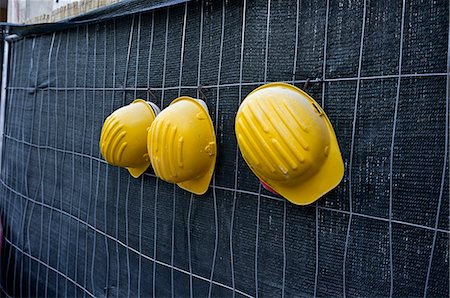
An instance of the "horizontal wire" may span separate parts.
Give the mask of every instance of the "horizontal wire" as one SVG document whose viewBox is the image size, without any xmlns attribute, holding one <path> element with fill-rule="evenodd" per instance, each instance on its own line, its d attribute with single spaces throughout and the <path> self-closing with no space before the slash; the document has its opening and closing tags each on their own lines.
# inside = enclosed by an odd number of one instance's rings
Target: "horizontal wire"
<svg viewBox="0 0 450 298">
<path fill-rule="evenodd" d="M 50 86 L 44 87 L 38 87 L 8 86 L 7 90 L 18 90 L 33 91 L 40 90 L 63 91 L 92 90 L 90 91 L 147 91 L 152 90 L 157 91 L 168 90 L 193 89 L 197 90 L 199 88 L 206 89 L 213 88 L 239 87 L 242 86 L 256 86 L 268 83 L 263 81 L 254 81 L 256 82 L 229 83 L 221 84 L 201 85 L 193 86 L 195 85 L 183 86 L 170 86 L 149 88 L 141 87 L 120 87 L 116 88 L 112 87 L 54 87 Z M 307 81 L 311 83 L 330 82 L 339 82 L 363 80 L 371 80 L 405 78 L 437 77 L 441 76 L 446 77 L 449 73 L 414 73 L 412 74 L 404 74 L 380 75 L 360 77 L 324 78 L 326 79 L 320 78 L 297 80 L 276 81 L 276 82 L 295 83 L 306 83 Z"/>
<path fill-rule="evenodd" d="M 450 234 L 450 230 L 436 229 L 432 227 L 427 226 L 398 220 L 392 220 L 392 222 L 399 224 L 420 228 L 432 231 L 436 231 L 448 234 Z M 256 192 L 249 191 L 237 189 L 237 190 L 230 188 L 219 186 L 215 186 L 216 189 L 224 190 L 229 191 L 234 191 L 255 196 L 258 196 L 258 193 Z M 352 212 L 353 215 L 356 216 L 370 219 L 383 221 L 385 222 L 389 222 L 389 219 L 381 217 L 374 216 L 358 213 Z M 330 207 L 318 206 L 318 208 L 322 210 L 345 214 L 349 215 L 350 213 L 349 211 L 331 208 Z M 279 201 L 284 201 L 285 199 L 278 197 L 262 194 L 259 196 Z M 309 205 L 307 206 L 303 206 L 303 208 L 315 208 L 315 205 Z"/>
</svg>

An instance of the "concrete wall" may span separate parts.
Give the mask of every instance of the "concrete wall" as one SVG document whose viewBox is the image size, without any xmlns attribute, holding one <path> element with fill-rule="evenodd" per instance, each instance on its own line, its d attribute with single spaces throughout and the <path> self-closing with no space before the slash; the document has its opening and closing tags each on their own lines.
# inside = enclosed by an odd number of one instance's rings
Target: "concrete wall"
<svg viewBox="0 0 450 298">
<path fill-rule="evenodd" d="M 57 0 L 8 0 L 8 22 L 15 23 L 23 23 L 27 20 L 44 14 L 49 14 L 52 12 L 54 4 Z"/>
<path fill-rule="evenodd" d="M 15 23 L 41 23 L 58 21 L 70 17 L 78 15 L 105 5 L 120 1 L 121 0 L 58 0 L 58 2 L 55 0 L 8 0 L 8 22 Z"/>
</svg>

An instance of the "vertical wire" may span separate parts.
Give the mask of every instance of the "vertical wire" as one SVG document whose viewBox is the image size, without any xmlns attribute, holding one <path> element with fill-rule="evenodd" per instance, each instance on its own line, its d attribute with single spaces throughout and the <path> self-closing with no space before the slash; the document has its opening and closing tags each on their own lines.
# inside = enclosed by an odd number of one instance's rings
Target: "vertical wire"
<svg viewBox="0 0 450 298">
<path fill-rule="evenodd" d="M 173 272 L 174 260 L 174 254 L 175 232 L 175 225 L 176 203 L 176 186 L 174 183 L 173 187 L 172 220 L 172 237 L 171 242 L 172 240 L 171 251 L 171 287 L 172 297 L 174 297 L 174 276 Z M 182 78 L 183 72 L 184 55 L 187 20 L 187 1 L 184 6 L 184 14 L 183 21 L 182 36 L 180 54 L 179 80 L 178 85 L 179 85 L 178 92 L 178 97 L 182 96 L 181 95 Z"/>
<path fill-rule="evenodd" d="M 259 183 L 258 192 L 257 215 L 255 245 L 255 287 L 256 297 L 259 297 L 258 268 L 259 241 L 260 216 L 261 198 L 261 183 Z M 266 38 L 265 53 L 264 76 L 264 82 L 267 83 L 268 65 L 269 46 L 270 28 L 271 1 L 272 0 L 267 0 L 267 9 L 266 32 Z"/>
<path fill-rule="evenodd" d="M 258 187 L 257 206 L 256 223 L 255 244 L 256 242 L 255 249 L 255 260 L 254 258 L 255 263 L 254 267 L 255 271 L 255 293 L 256 293 L 255 297 L 257 298 L 259 297 L 258 284 L 258 266 L 259 240 L 259 236 L 260 216 L 261 194 L 261 184 L 260 182 Z"/>
<path fill-rule="evenodd" d="M 16 135 L 18 138 L 20 133 L 19 122 L 19 107 L 15 104 L 11 103 L 11 111 L 10 115 L 11 121 L 11 133 Z M 18 256 L 19 252 L 16 248 L 13 253 L 14 255 L 13 260 L 13 264 L 14 272 L 12 277 L 13 285 L 12 292 L 15 297 L 17 285 L 16 281 L 18 262 Z M 13 180 L 12 182 L 16 184 L 15 189 L 19 189 L 19 165 L 16 161 L 12 163 L 15 164 L 15 169 L 12 170 L 12 174 Z M 20 50 L 18 50 L 21 54 L 18 68 L 20 73 L 23 67 L 24 53 L 24 46 L 25 40 L 20 42 Z M 22 85 L 23 77 L 22 75 L 18 74 L 17 83 Z M 16 144 L 16 151 L 15 149 L 16 160 L 18 160 L 19 152 L 18 148 L 20 144 Z M 15 238 L 12 229 L 11 231 L 11 242 Z M 18 90 L 14 93 L 16 98 L 20 91 Z M 20 205 L 19 210 L 23 210 L 22 207 L 22 202 L 20 201 Z M 19 239 L 16 239 L 17 245 L 19 245 Z M 11 218 L 11 224 L 13 224 L 13 218 Z M 14 134 L 13 130 L 18 131 Z M 17 102 L 17 99 L 12 99 Z"/>
<path fill-rule="evenodd" d="M 56 150 L 55 153 L 55 165 L 54 169 L 55 175 L 52 203 L 53 207 L 55 204 L 55 200 L 57 195 L 58 175 L 58 158 Z M 56 52 L 55 75 L 55 88 L 58 89 L 58 58 L 60 54 L 60 50 L 62 35 L 60 32 L 59 36 L 57 48 Z M 57 259 L 56 265 L 56 269 L 59 270 L 60 251 L 61 229 L 62 224 L 61 221 L 62 217 L 59 213 L 60 221 L 59 230 L 56 259 Z M 58 100 L 54 100 L 55 104 L 55 122 L 56 126 L 55 131 L 55 148 L 57 147 L 58 141 L 58 126 L 59 128 L 58 121 Z M 59 273 L 56 276 L 56 296 L 58 296 L 59 286 Z M 48 263 L 50 266 L 50 246 L 48 246 Z M 53 225 L 51 220 L 53 216 L 50 216 L 49 231 Z M 62 202 L 62 197 L 59 197 L 60 207 Z M 51 238 L 49 233 L 49 244 Z M 55 91 L 56 94 L 59 91 Z"/>
<path fill-rule="evenodd" d="M 154 13 L 152 10 L 151 21 L 150 41 L 149 50 L 149 54 L 147 66 L 147 89 L 151 88 L 150 87 L 150 70 L 151 66 L 152 50 L 153 44 L 154 22 Z M 155 297 L 155 271 L 156 267 L 155 266 L 155 262 L 153 262 L 152 273 L 152 287 L 153 297 Z M 155 257 L 156 235 L 156 229 L 154 229 L 154 253 L 153 257 Z M 158 179 L 156 177 L 155 190 L 155 202 L 157 195 Z M 156 222 L 156 214 L 155 209 L 154 211 L 155 219 L 154 217 L 154 222 Z M 156 209 L 156 201 L 155 203 L 155 207 Z"/>
<path fill-rule="evenodd" d="M 131 293 L 131 272 L 130 268 L 129 247 L 129 231 L 128 208 L 129 199 L 130 181 L 130 175 L 127 175 L 127 186 L 125 200 L 125 230 L 126 252 L 127 278 L 127 296 L 130 297 Z M 128 44 L 128 48 L 123 86 L 123 96 L 122 105 L 125 105 L 126 101 L 126 88 L 128 77 L 128 73 L 131 50 L 133 39 L 134 30 L 135 22 L 135 15 L 133 15 L 130 30 Z"/>
<path fill-rule="evenodd" d="M 219 56 L 219 63 L 218 67 L 216 99 L 215 120 L 215 134 L 218 135 L 219 109 L 220 84 L 221 76 L 222 65 L 223 53 L 224 31 L 225 23 L 225 16 L 226 2 L 223 0 L 222 3 L 222 8 L 221 31 L 220 43 Z M 212 294 L 212 282 L 214 278 L 214 274 L 215 266 L 217 255 L 219 236 L 219 229 L 218 216 L 217 205 L 216 182 L 216 173 L 214 173 L 212 182 L 213 186 L 213 199 L 214 209 L 215 231 L 215 241 L 211 272 L 210 277 L 208 293 L 208 297 L 210 298 Z"/>
<path fill-rule="evenodd" d="M 235 159 L 235 172 L 233 201 L 231 217 L 230 230 L 230 251 L 231 271 L 233 294 L 233 298 L 235 298 L 236 293 L 235 280 L 234 264 L 233 245 L 233 238 L 234 222 L 236 206 L 237 196 L 238 173 L 239 163 L 238 155 L 240 150 L 236 144 Z M 246 12 L 246 7 L 248 1 L 244 0 L 243 5 L 242 29 L 241 34 L 241 47 L 240 56 L 239 93 L 239 105 L 242 100 L 242 88 L 243 70 L 244 48 L 245 34 Z"/>
<path fill-rule="evenodd" d="M 47 155 L 47 150 L 45 150 L 45 155 L 42 168 L 42 172 L 40 174 L 39 184 L 40 186 L 37 190 L 41 195 L 41 200 L 44 204 L 44 187 L 43 182 L 45 174 L 45 167 Z M 43 242 L 42 240 L 43 236 L 44 222 L 44 209 L 45 208 L 41 207 L 41 224 L 40 243 L 39 250 L 38 259 L 42 259 L 42 246 Z M 53 48 L 55 37 L 55 33 L 53 33 L 52 38 L 51 44 L 48 57 L 48 79 L 50 82 L 50 64 Z M 39 115 L 40 113 L 39 126 L 39 136 L 40 138 L 42 115 L 42 110 L 44 103 L 43 92 L 41 98 L 42 100 L 40 110 Z M 40 277 L 39 279 L 41 265 L 39 265 L 38 269 L 36 283 L 37 283 L 36 290 L 39 294 L 39 287 Z M 48 136 L 49 128 L 47 122 L 46 137 L 46 142 L 45 146 L 48 146 L 48 141 L 49 137 Z M 40 153 L 39 156 L 39 165 L 41 164 Z M 48 95 L 48 102 L 50 101 L 49 94 Z M 45 289 L 45 293 L 47 293 L 47 286 Z M 47 269 L 47 275 L 48 273 L 48 267 Z"/>
<path fill-rule="evenodd" d="M 105 167 L 105 174 L 104 197 L 104 226 L 105 232 L 104 239 L 104 243 L 106 251 L 106 269 L 105 286 L 104 288 L 106 296 L 109 296 L 110 282 L 110 263 L 111 261 L 110 256 L 108 239 L 106 235 L 107 233 L 108 220 L 107 211 L 107 206 L 109 183 L 109 167 L 107 164 Z M 103 96 L 102 103 L 103 101 L 102 121 L 106 120 L 105 119 L 106 99 L 106 81 L 107 59 L 107 54 L 108 50 L 107 43 L 107 26 L 105 23 L 104 28 L 104 58 L 103 62 L 104 66 L 103 91 Z M 114 102 L 114 98 L 111 98 L 111 103 L 113 107 Z"/>
<path fill-rule="evenodd" d="M 282 235 L 283 243 L 283 264 L 282 287 L 282 297 L 285 298 L 285 291 L 286 269 L 287 262 L 286 245 L 286 226 L 287 204 L 286 198 L 283 202 L 283 237 Z M 292 84 L 295 84 L 297 64 L 298 54 L 298 44 L 299 40 L 298 36 L 299 32 L 299 20 L 300 4 L 300 0 L 296 0 L 296 18 L 295 35 L 294 56 L 293 63 L 292 80 Z"/>
<path fill-rule="evenodd" d="M 327 54 L 328 33 L 330 1 L 328 0 L 326 2 L 326 13 L 324 33 L 324 45 L 323 54 L 322 77 L 322 84 L 321 105 L 323 109 L 325 106 L 326 79 Z M 314 297 L 317 297 L 318 280 L 319 272 L 319 206 L 317 200 L 315 203 L 315 272 L 314 281 L 315 279 L 314 286 Z"/>
<path fill-rule="evenodd" d="M 167 61 L 168 39 L 169 30 L 170 10 L 169 6 L 166 10 L 165 34 L 164 48 L 163 69 L 162 79 L 162 83 L 161 87 L 162 87 L 160 103 L 160 107 L 163 108 L 164 104 L 165 92 L 165 85 L 167 66 Z M 172 206 L 172 235 L 171 240 L 172 238 L 171 249 L 171 261 L 173 264 L 173 249 L 174 241 L 173 243 L 174 236 L 173 229 L 174 225 L 173 220 L 174 222 L 174 216 L 175 208 L 176 207 Z M 171 296 L 174 297 L 174 276 L 173 267 L 169 269 L 171 270 L 170 276 Z M 173 203 L 175 199 L 175 184 L 173 187 Z"/>
<path fill-rule="evenodd" d="M 65 106 L 64 108 L 65 112 L 65 117 L 64 140 L 64 149 L 66 150 L 67 145 L 67 141 L 68 135 L 67 137 L 68 117 L 68 90 L 65 90 Z M 65 54 L 66 52 L 65 61 L 65 85 L 67 88 L 68 82 L 68 66 L 67 66 L 69 59 L 68 60 L 69 45 L 70 35 L 70 31 L 67 31 L 66 45 Z M 69 258 L 70 250 L 68 246 L 66 246 L 66 275 L 69 276 Z M 64 292 L 64 296 L 67 297 L 68 295 L 68 279 L 65 279 Z M 68 235 L 67 239 L 71 239 L 71 226 L 69 221 L 67 221 Z M 73 191 L 70 195 L 71 202 L 70 203 L 69 211 L 71 214 L 72 210 L 73 196 Z M 62 165 L 65 163 L 65 155 L 63 155 Z M 63 197 L 63 187 L 61 187 L 61 192 L 60 196 Z M 61 177 L 63 176 L 63 172 L 64 166 L 61 169 Z"/>
<path fill-rule="evenodd" d="M 138 25 L 136 53 L 135 79 L 134 77 L 135 82 L 134 89 L 135 87 L 134 95 L 134 99 L 138 98 L 137 97 L 138 75 L 138 69 L 140 52 L 140 47 L 141 25 L 141 13 L 138 16 Z M 143 174 L 140 178 L 140 196 L 139 219 L 139 253 L 142 253 L 142 231 L 143 199 L 143 194 L 144 190 L 143 188 L 144 178 Z M 141 254 L 139 254 L 138 259 L 138 278 L 137 291 L 139 298 L 141 295 L 141 286 L 140 288 L 141 280 L 142 258 Z"/>
<path fill-rule="evenodd" d="M 193 196 L 191 193 L 188 210 L 187 227 L 188 236 L 187 240 L 188 248 L 188 257 L 189 277 L 189 289 L 190 297 L 192 298 L 193 296 L 193 290 L 192 273 L 192 269 L 191 252 L 191 248 L 190 229 L 191 214 L 192 208 L 192 200 Z"/>
<path fill-rule="evenodd" d="M 297 65 L 298 53 L 298 44 L 299 24 L 299 18 L 300 4 L 300 0 L 297 0 L 296 5 L 296 17 L 295 36 L 295 41 L 294 54 L 293 65 L 292 80 L 292 84 L 295 84 L 296 74 Z"/>
<path fill-rule="evenodd" d="M 26 165 L 25 166 L 25 192 L 28 197 L 30 192 L 29 190 L 28 179 L 27 180 L 28 175 L 28 171 L 31 155 L 32 147 L 30 146 L 29 148 Z M 29 233 L 31 225 L 31 220 L 33 217 L 34 208 L 35 204 L 32 204 L 26 230 L 24 232 L 24 237 L 27 236 L 27 243 L 32 243 L 30 240 L 30 233 Z M 40 59 L 41 51 L 42 38 L 39 38 L 39 47 L 36 64 L 35 69 L 36 73 L 36 77 L 34 82 L 34 86 L 37 87 L 38 75 L 38 67 Z M 37 91 L 35 91 L 33 96 L 32 111 L 32 117 L 31 122 L 33 129 L 35 126 L 35 109 L 37 98 Z M 31 295 L 31 290 L 32 262 L 30 258 L 28 269 L 29 267 L 28 284 L 28 295 Z M 33 144 L 33 131 L 31 131 L 30 136 L 30 143 Z M 28 250 L 31 255 L 31 244 Z M 34 62 L 33 65 L 34 67 Z"/>
<path fill-rule="evenodd" d="M 85 81 L 83 90 L 84 92 L 83 96 L 84 104 L 84 116 L 83 145 L 86 140 L 87 120 L 88 109 L 87 106 L 87 87 L 88 77 L 87 77 L 89 65 L 89 51 L 87 50 L 86 56 L 86 60 L 84 78 Z M 89 192 L 89 198 L 87 202 L 88 207 L 87 205 L 86 223 L 89 223 L 89 219 L 91 210 L 92 190 L 93 168 L 92 163 L 92 159 L 89 159 L 89 184 L 88 188 Z M 88 239 L 88 234 L 90 230 L 86 229 L 85 238 L 85 246 L 84 269 L 84 287 L 88 289 Z M 89 49 L 89 25 L 86 25 L 86 48 Z M 92 157 L 92 145 L 89 152 Z M 84 292 L 82 296 L 86 297 L 86 292 Z M 96 47 L 93 54 L 95 56 Z M 80 201 L 80 210 L 81 208 L 81 199 Z M 95 27 L 94 29 L 94 35 L 95 33 Z M 81 151 L 84 153 L 84 150 Z"/>
<path fill-rule="evenodd" d="M 126 246 L 126 254 L 127 274 L 127 297 L 131 297 L 131 272 L 129 256 L 129 246 L 128 235 L 129 231 L 128 222 L 128 208 L 130 184 L 131 180 L 130 175 L 127 175 L 127 182 L 125 206 L 125 220 Z"/>
<path fill-rule="evenodd" d="M 156 271 L 157 249 L 157 222 L 158 224 L 157 215 L 157 208 L 159 188 L 159 180 L 157 177 L 156 182 L 155 192 L 154 213 L 154 253 L 153 274 L 153 298 L 156 294 Z M 165 83 L 167 55 L 168 41 L 168 35 L 169 13 L 169 6 L 166 10 L 165 32 L 164 49 L 163 67 L 162 82 L 162 90 L 160 102 L 160 108 L 163 109 L 163 101 L 165 94 Z M 153 42 L 153 38 L 151 41 Z"/>
<path fill-rule="evenodd" d="M 91 156 L 94 156 L 93 148 L 94 144 L 94 138 L 95 116 L 96 87 L 97 65 L 97 33 L 99 25 L 95 25 L 94 44 L 93 64 L 94 64 L 93 70 L 94 70 L 93 86 L 92 97 L 92 116 L 91 139 Z M 97 174 L 95 190 L 94 202 L 93 204 L 94 208 L 93 213 L 93 226 L 97 229 L 97 210 L 99 191 L 100 169 L 101 168 L 100 161 L 100 157 L 101 156 L 97 155 L 99 159 L 97 163 Z M 97 233 L 98 232 L 94 231 L 93 236 L 93 242 L 90 277 L 92 286 L 92 293 L 95 293 L 95 281 L 94 277 L 95 261 L 96 250 L 97 240 Z M 103 120 L 105 105 L 103 99 L 102 102 L 102 118 Z M 93 161 L 91 158 L 92 170 L 93 168 Z M 92 174 L 91 181 L 94 177 Z M 92 189 L 91 187 L 90 193 L 92 193 Z"/>
<path fill-rule="evenodd" d="M 140 202 L 139 223 L 139 252 L 138 275 L 138 285 L 137 292 L 138 297 L 141 297 L 141 290 L 142 260 L 142 254 L 141 256 L 142 250 L 142 230 L 143 214 L 143 210 L 144 190 L 144 176 L 141 176 L 140 181 Z"/>
<path fill-rule="evenodd" d="M 445 125 L 444 146 L 444 150 L 445 150 L 443 163 L 442 176 L 439 194 L 438 203 L 434 228 L 434 232 L 432 246 L 429 259 L 427 272 L 424 290 L 424 298 L 426 298 L 428 294 L 427 293 L 431 271 L 432 264 L 435 248 L 437 236 L 437 230 L 439 226 L 439 223 L 442 201 L 445 184 L 446 170 L 448 158 L 449 144 L 449 100 L 450 78 L 450 25 L 449 23 L 448 31 L 447 59 L 446 93 L 445 114 Z M 449 21 L 450 23 L 450 1 L 449 3 Z"/>
<path fill-rule="evenodd" d="M 392 297 L 393 295 L 393 263 L 392 240 L 392 213 L 393 191 L 393 163 L 394 149 L 395 137 L 397 121 L 398 109 L 398 105 L 400 94 L 400 88 L 402 69 L 403 43 L 404 28 L 405 8 L 406 4 L 404 0 L 402 2 L 402 10 L 401 29 L 399 51 L 399 58 L 398 69 L 399 73 L 397 81 L 397 88 L 395 104 L 393 122 L 393 123 L 390 152 L 389 182 L 389 247 L 390 269 L 390 287 L 389 296 Z"/>
<path fill-rule="evenodd" d="M 76 112 L 75 108 L 77 97 L 78 90 L 74 90 L 74 109 L 72 117 L 74 128 L 73 126 L 72 139 L 72 151 L 75 152 L 75 128 Z M 77 62 L 79 54 L 78 48 L 79 40 L 79 25 L 77 28 L 75 51 L 75 85 L 76 87 L 78 82 L 77 73 L 78 64 Z M 75 179 L 76 175 L 75 170 L 75 155 L 72 155 L 72 192 L 75 192 Z M 75 270 L 74 277 L 77 281 L 78 273 L 78 265 L 79 245 L 74 245 L 76 246 L 75 251 Z M 78 208 L 77 213 L 79 219 L 81 215 L 81 201 L 83 185 L 83 180 L 81 177 L 80 194 L 78 200 Z M 77 242 L 79 242 L 80 232 L 80 222 L 77 223 L 76 236 Z M 84 147 L 84 142 L 82 142 L 81 146 Z"/>
<path fill-rule="evenodd" d="M 362 28 L 361 33 L 360 46 L 358 67 L 356 92 L 355 99 L 353 119 L 352 135 L 351 142 L 350 154 L 349 167 L 349 179 L 348 177 L 349 185 L 349 219 L 347 229 L 343 260 L 343 297 L 346 298 L 346 264 L 348 248 L 348 243 L 350 238 L 350 234 L 353 211 L 352 176 L 353 159 L 357 117 L 358 105 L 360 88 L 363 51 L 364 40 L 366 21 L 366 14 L 367 6 L 366 0 L 364 0 Z"/>
<path fill-rule="evenodd" d="M 155 187 L 154 211 L 153 216 L 154 214 L 154 222 L 153 245 L 153 254 L 152 275 L 152 296 L 155 297 L 156 289 L 156 263 L 157 251 L 156 247 L 157 243 L 157 207 L 159 179 L 156 177 Z M 152 54 L 153 43 L 154 33 L 154 20 L 155 16 L 152 10 L 152 18 L 151 31 L 149 51 L 149 55 L 147 69 L 148 74 L 147 75 L 147 88 L 150 88 L 150 74 Z"/>
<path fill-rule="evenodd" d="M 49 144 L 50 118 L 50 101 L 51 103 L 50 94 L 50 90 L 47 93 L 47 117 L 46 140 L 46 146 L 50 145 Z M 52 39 L 52 43 L 51 48 L 49 53 L 48 66 L 48 73 L 49 87 L 51 84 L 51 72 L 52 52 L 56 33 L 54 33 Z M 47 266 L 46 270 L 45 281 L 45 296 L 48 296 L 48 281 L 49 269 Z M 44 165 L 44 170 L 43 179 L 41 179 L 42 197 L 42 202 L 44 202 L 44 189 L 45 169 Z M 47 252 L 47 265 L 49 262 L 50 257 L 49 254 L 49 246 Z M 48 226 L 50 227 L 51 224 L 52 212 L 50 212 L 49 221 Z M 54 195 L 56 190 L 55 186 L 52 197 L 52 206 L 54 202 Z M 50 242 L 50 228 L 48 230 L 48 242 Z M 41 236 L 41 247 L 43 243 Z M 46 157 L 48 153 L 48 150 L 46 150 Z M 42 224 L 43 222 L 43 213 L 42 215 Z M 45 165 L 46 160 L 45 158 L 44 163 Z"/>
<path fill-rule="evenodd" d="M 28 200 L 26 200 L 24 204 L 24 211 L 22 215 L 21 226 L 20 230 L 22 235 L 21 236 L 20 242 L 18 242 L 24 251 L 26 249 L 25 236 L 25 224 L 27 216 L 28 204 Z M 21 121 L 20 119 L 21 127 L 20 126 L 21 133 L 21 140 L 25 141 L 24 126 L 24 120 L 23 122 L 24 117 L 26 93 L 24 89 L 23 94 L 23 98 L 21 112 Z M 20 281 L 19 285 L 20 285 L 19 293 L 20 297 L 24 297 L 23 290 L 24 284 L 23 280 L 24 270 L 24 256 L 23 252 L 22 255 L 20 265 Z M 34 60 L 33 62 L 36 40 L 34 36 L 32 43 L 32 47 L 30 55 L 30 64 L 28 65 L 29 69 L 28 78 L 32 77 L 31 76 Z M 25 166 L 23 170 L 23 177 L 22 192 L 28 192 L 25 186 L 26 176 Z M 22 155 L 25 155 L 25 146 L 23 141 L 22 144 Z M 21 160 L 24 160 L 24 156 L 22 156 Z M 22 86 L 24 85 L 22 81 Z"/>
<path fill-rule="evenodd" d="M 117 169 L 117 181 L 115 209 L 116 213 L 115 222 L 115 238 L 118 239 L 119 237 L 119 206 L 120 194 L 121 174 L 120 176 L 121 171 Z M 113 55 L 113 95 L 112 93 L 113 100 L 113 104 L 116 93 L 116 58 L 117 47 L 116 22 L 114 18 L 113 23 L 113 50 L 114 48 Z M 120 260 L 119 247 L 119 243 L 116 241 L 115 243 L 117 268 L 116 273 L 117 278 L 116 293 L 116 297 L 119 298 L 120 282 Z M 114 109 L 114 103 L 113 106 Z"/>
<path fill-rule="evenodd" d="M 192 263 L 191 240 L 191 217 L 193 204 L 194 196 L 195 195 L 191 194 L 189 203 L 188 216 L 187 224 L 188 236 L 188 251 L 189 271 L 190 277 L 189 275 L 190 293 L 190 297 L 193 297 L 193 276 Z M 204 1 L 202 0 L 200 2 L 201 7 L 200 24 L 199 47 L 198 57 L 197 80 L 197 98 L 200 98 L 201 74 L 202 47 L 203 39 L 203 32 L 204 10 Z"/>
<path fill-rule="evenodd" d="M 51 205 L 54 206 L 57 189 L 57 153 L 55 150 L 55 163 L 54 170 L 55 174 L 54 177 L 55 179 L 53 185 L 52 199 Z M 50 95 L 50 89 L 47 94 L 48 94 L 47 117 L 47 138 L 50 131 L 50 102 L 51 104 Z M 51 233 L 53 213 L 54 212 L 50 212 L 48 224 L 47 237 L 49 244 L 51 241 Z M 48 280 L 49 276 L 49 270 L 48 266 L 46 271 L 45 286 L 45 296 L 49 295 L 48 294 L 48 288 L 49 284 Z M 55 56 L 57 61 L 58 54 L 59 55 L 61 36 L 62 35 L 58 34 L 59 37 Z M 47 247 L 47 260 L 46 264 L 50 264 L 50 244 Z M 55 63 L 55 86 L 57 89 L 57 70 L 57 63 Z M 51 85 L 50 64 L 52 60 L 49 60 L 49 86 Z M 58 127 L 57 111 L 55 117 L 56 127 Z M 57 132 L 55 138 L 55 144 L 57 141 Z M 58 275 L 56 279 L 58 283 Z M 47 140 L 47 146 L 49 145 Z"/>
</svg>

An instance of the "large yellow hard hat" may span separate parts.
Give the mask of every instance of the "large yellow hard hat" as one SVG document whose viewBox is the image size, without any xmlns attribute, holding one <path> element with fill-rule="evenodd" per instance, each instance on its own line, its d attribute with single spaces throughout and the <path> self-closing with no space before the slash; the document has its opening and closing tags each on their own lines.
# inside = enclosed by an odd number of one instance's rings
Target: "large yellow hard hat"
<svg viewBox="0 0 450 298">
<path fill-rule="evenodd" d="M 150 164 L 150 159 L 147 152 L 146 142 L 147 132 L 159 111 L 158 107 L 152 103 L 140 99 L 136 99 L 130 104 L 114 111 L 111 115 L 107 117 L 103 125 L 100 140 L 100 150 L 103 157 L 109 164 L 122 167 L 126 167 L 131 175 L 136 178 L 145 172 Z"/>
<path fill-rule="evenodd" d="M 196 194 L 204 194 L 207 190 L 213 174 L 216 160 L 216 139 L 213 125 L 207 109 L 206 105 L 203 101 L 187 97 L 179 97 L 173 101 L 170 105 L 157 116 L 148 133 L 147 144 L 149 154 L 151 158 L 151 163 L 156 175 L 167 182 L 174 183 L 186 190 Z"/>
<path fill-rule="evenodd" d="M 344 174 L 344 167 L 337 139 L 331 123 L 322 109 L 308 94 L 292 85 L 281 83 L 271 83 L 262 86 L 251 92 L 245 99 L 238 110 L 235 128 L 238 144 L 244 159 L 252 170 L 261 181 L 294 204 L 303 205 L 312 203 L 339 184 Z"/>
</svg>

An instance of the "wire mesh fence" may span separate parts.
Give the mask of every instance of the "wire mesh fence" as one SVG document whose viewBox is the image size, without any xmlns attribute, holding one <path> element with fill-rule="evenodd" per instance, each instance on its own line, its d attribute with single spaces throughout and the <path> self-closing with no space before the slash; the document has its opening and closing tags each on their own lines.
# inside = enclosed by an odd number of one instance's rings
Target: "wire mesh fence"
<svg viewBox="0 0 450 298">
<path fill-rule="evenodd" d="M 5 243 L 2 253 L 2 291 L 7 296 L 333 296 L 449 296 L 449 167 L 448 163 L 449 89 L 449 2 L 398 1 L 232 1 L 224 1 L 195 1 L 126 17 L 23 38 L 10 44 L 10 49 L 0 191 Z M 269 81 L 285 81 L 301 87 L 309 80 L 308 92 L 323 106 L 335 128 L 347 170 L 341 185 L 314 204 L 306 207 L 295 206 L 264 190 L 240 156 L 234 134 L 234 118 L 239 104 L 252 89 Z M 131 178 L 126 170 L 107 165 L 100 155 L 98 144 L 103 120 L 114 110 L 140 97 L 165 107 L 180 94 L 205 99 L 216 130 L 219 151 L 216 169 L 209 191 L 203 196 L 193 195 L 158 179 L 150 170 L 139 179 Z"/>
</svg>

